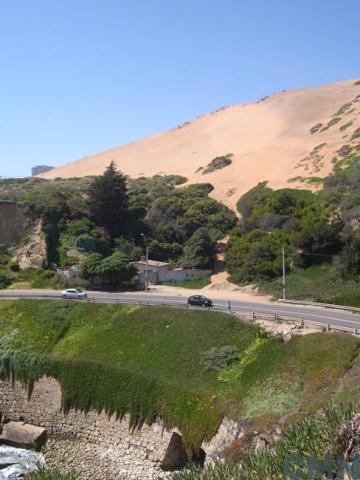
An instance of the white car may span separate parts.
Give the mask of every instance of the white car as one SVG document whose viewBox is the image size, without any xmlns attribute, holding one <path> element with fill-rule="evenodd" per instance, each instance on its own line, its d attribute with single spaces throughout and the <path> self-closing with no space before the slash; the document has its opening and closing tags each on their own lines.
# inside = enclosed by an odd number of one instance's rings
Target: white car
<svg viewBox="0 0 360 480">
<path fill-rule="evenodd" d="M 62 298 L 67 299 L 86 299 L 87 297 L 87 293 L 83 292 L 82 292 L 78 289 L 69 289 L 62 291 Z"/>
</svg>

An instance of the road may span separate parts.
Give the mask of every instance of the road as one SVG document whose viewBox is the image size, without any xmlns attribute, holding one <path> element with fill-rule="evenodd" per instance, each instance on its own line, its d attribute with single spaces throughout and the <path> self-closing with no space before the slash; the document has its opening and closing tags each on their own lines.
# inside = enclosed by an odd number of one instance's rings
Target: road
<svg viewBox="0 0 360 480">
<path fill-rule="evenodd" d="M 276 314 L 283 317 L 294 317 L 298 319 L 302 318 L 306 321 L 313 321 L 325 326 L 329 324 L 340 328 L 349 329 L 360 329 L 360 315 L 345 311 L 306 306 L 302 306 L 256 301 L 242 301 L 231 298 L 231 292 L 229 292 L 229 299 L 231 302 L 231 310 L 235 313 L 244 313 L 250 316 L 254 311 L 258 316 L 265 315 L 273 316 Z M 104 303 L 148 303 L 152 305 L 161 305 L 186 306 L 187 300 L 187 295 L 154 294 L 150 292 L 118 293 L 94 292 L 88 292 L 88 300 Z M 0 290 L 0 298 L 7 299 L 13 298 L 42 299 L 61 299 L 61 292 L 54 290 Z M 217 298 L 212 297 L 215 310 L 228 311 L 228 300 Z"/>
</svg>

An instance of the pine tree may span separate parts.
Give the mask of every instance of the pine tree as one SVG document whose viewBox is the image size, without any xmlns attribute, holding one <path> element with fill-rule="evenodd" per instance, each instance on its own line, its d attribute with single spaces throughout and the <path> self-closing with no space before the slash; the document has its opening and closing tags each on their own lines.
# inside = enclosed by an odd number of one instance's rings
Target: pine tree
<svg viewBox="0 0 360 480">
<path fill-rule="evenodd" d="M 89 196 L 88 201 L 91 215 L 97 225 L 104 227 L 113 238 L 121 235 L 125 232 L 128 215 L 128 194 L 125 176 L 117 170 L 114 162 L 111 162 L 102 176 L 96 177 L 90 187 L 88 192 Z"/>
</svg>

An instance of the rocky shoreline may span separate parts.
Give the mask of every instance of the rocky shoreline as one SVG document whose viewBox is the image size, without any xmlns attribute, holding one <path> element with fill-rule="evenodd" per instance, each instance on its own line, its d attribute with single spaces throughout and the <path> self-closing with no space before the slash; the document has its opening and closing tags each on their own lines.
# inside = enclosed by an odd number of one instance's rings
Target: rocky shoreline
<svg viewBox="0 0 360 480">
<path fill-rule="evenodd" d="M 69 473 L 74 470 L 78 472 L 80 480 L 163 480 L 170 479 L 172 474 L 161 470 L 159 464 L 146 458 L 140 459 L 137 453 L 135 457 L 132 447 L 127 450 L 121 448 L 109 447 L 105 447 L 79 439 L 68 438 L 64 437 L 52 436 L 48 440 L 42 451 L 46 462 L 47 467 L 51 470 L 57 470 L 63 473 Z"/>
</svg>

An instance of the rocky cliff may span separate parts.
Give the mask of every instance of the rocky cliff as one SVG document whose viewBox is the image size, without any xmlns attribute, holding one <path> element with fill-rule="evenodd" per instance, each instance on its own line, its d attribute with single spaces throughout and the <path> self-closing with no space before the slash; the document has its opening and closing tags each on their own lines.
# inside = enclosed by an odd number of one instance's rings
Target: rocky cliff
<svg viewBox="0 0 360 480">
<path fill-rule="evenodd" d="M 24 239 L 31 225 L 31 221 L 29 215 L 28 215 L 24 206 L 15 203 L 7 202 L 0 202 L 0 243 L 7 245 L 12 245 L 17 244 Z"/>
</svg>

